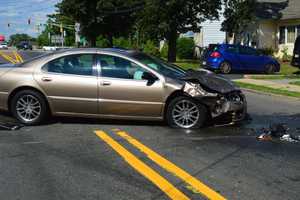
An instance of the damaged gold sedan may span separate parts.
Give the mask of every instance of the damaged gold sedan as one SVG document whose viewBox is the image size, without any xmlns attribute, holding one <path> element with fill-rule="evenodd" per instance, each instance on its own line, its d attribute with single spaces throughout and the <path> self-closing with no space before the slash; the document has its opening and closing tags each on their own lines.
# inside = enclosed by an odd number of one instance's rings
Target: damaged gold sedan
<svg viewBox="0 0 300 200">
<path fill-rule="evenodd" d="M 152 120 L 166 120 L 170 126 L 182 128 L 199 128 L 208 120 L 219 117 L 228 119 L 229 123 L 243 120 L 246 116 L 247 106 L 245 97 L 239 89 L 230 81 L 205 70 L 195 71 L 186 71 L 176 66 L 140 52 L 118 49 L 72 49 L 44 55 L 17 65 L 0 65 L 0 109 L 10 111 L 17 120 L 26 125 L 36 125 L 45 121 L 50 115 L 57 116 L 90 117 L 117 119 Z"/>
</svg>

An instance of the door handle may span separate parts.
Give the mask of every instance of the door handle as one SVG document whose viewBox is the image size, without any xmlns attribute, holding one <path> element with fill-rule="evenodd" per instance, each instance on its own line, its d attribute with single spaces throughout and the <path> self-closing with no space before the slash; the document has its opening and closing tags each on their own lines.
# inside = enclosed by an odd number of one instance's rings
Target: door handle
<svg viewBox="0 0 300 200">
<path fill-rule="evenodd" d="M 51 82 L 52 80 L 52 78 L 48 77 L 44 77 L 43 76 L 42 81 L 47 82 Z"/>
<path fill-rule="evenodd" d="M 110 86 L 111 84 L 112 83 L 108 81 L 104 81 L 100 84 L 103 86 Z"/>
</svg>

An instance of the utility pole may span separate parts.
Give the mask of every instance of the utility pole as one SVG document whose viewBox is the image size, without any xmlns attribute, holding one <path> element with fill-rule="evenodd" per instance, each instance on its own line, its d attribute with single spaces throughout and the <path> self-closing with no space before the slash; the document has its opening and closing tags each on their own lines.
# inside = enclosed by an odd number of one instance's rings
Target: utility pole
<svg viewBox="0 0 300 200">
<path fill-rule="evenodd" d="M 49 30 L 48 35 L 48 43 L 49 41 L 48 45 L 51 46 L 51 32 Z"/>
<path fill-rule="evenodd" d="M 79 47 L 80 41 L 79 30 L 80 32 L 80 23 L 75 23 L 75 42 L 77 46 L 78 47 Z"/>
<path fill-rule="evenodd" d="M 62 42 L 61 40 L 62 43 L 62 47 L 64 47 L 64 34 L 63 25 L 61 22 L 60 26 L 61 38 Z"/>
</svg>

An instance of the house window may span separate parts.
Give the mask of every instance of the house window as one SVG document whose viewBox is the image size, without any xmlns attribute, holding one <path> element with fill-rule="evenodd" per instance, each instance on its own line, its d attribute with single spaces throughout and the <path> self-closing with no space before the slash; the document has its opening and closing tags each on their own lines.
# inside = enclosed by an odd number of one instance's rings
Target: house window
<svg viewBox="0 0 300 200">
<path fill-rule="evenodd" d="M 286 34 L 285 35 L 286 31 L 285 33 L 286 27 L 280 27 L 279 30 L 279 35 L 280 33 L 279 38 L 279 43 L 281 44 L 285 44 L 285 40 Z"/>
<path fill-rule="evenodd" d="M 279 27 L 279 44 L 293 44 L 298 36 L 300 36 L 300 25 L 296 26 L 283 26 Z"/>
<path fill-rule="evenodd" d="M 287 27 L 287 43 L 294 43 L 296 38 L 296 32 L 295 34 L 296 30 L 296 27 L 294 26 L 291 26 Z"/>
</svg>

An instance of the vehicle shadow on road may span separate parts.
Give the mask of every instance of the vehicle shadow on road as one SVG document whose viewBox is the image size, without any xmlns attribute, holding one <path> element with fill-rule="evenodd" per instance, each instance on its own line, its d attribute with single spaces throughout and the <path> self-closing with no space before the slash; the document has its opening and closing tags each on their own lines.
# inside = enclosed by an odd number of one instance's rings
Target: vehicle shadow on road
<svg viewBox="0 0 300 200">
<path fill-rule="evenodd" d="M 279 114 L 274 115 L 251 115 L 252 120 L 245 121 L 234 125 L 226 126 L 216 126 L 216 123 L 212 121 L 207 124 L 203 127 L 199 129 L 187 130 L 180 129 L 176 129 L 176 133 L 181 132 L 190 136 L 199 136 L 207 135 L 211 136 L 226 135 L 255 135 L 255 129 L 268 128 L 272 124 L 277 123 L 281 123 L 285 124 L 289 127 L 296 129 L 300 129 L 300 114 L 289 115 Z M 128 120 L 110 119 L 88 118 L 62 117 L 55 117 L 51 118 L 42 125 L 65 124 L 71 124 L 94 125 L 102 125 L 125 126 L 156 127 L 167 128 L 173 130 L 163 121 L 146 121 Z M 5 112 L 0 112 L 0 123 L 18 123 L 9 113 Z"/>
</svg>

